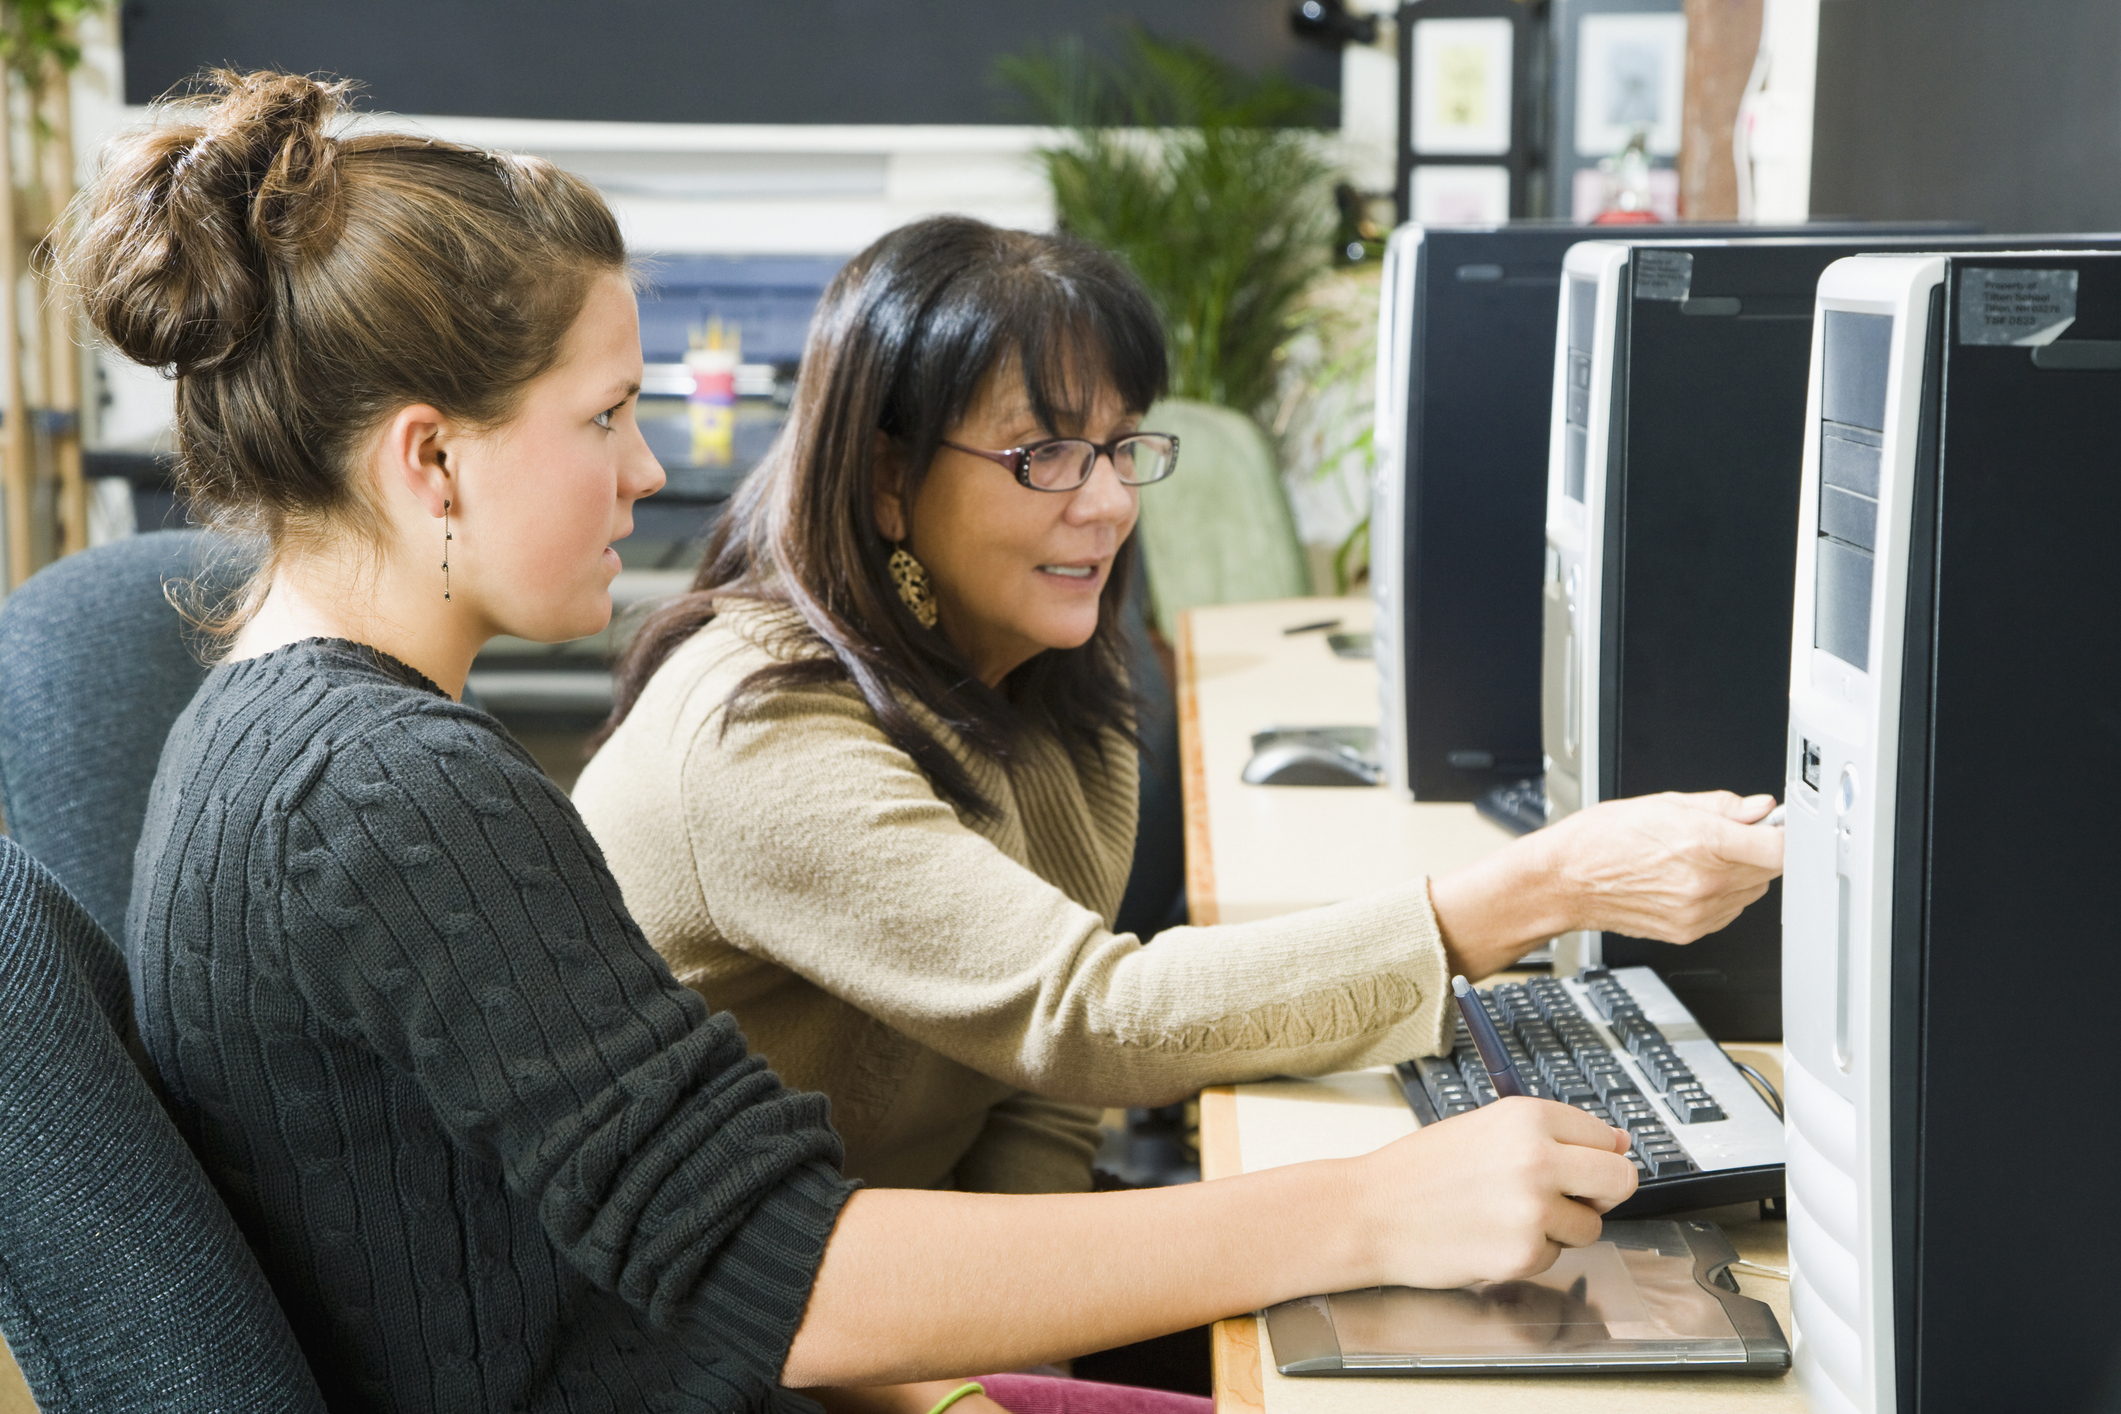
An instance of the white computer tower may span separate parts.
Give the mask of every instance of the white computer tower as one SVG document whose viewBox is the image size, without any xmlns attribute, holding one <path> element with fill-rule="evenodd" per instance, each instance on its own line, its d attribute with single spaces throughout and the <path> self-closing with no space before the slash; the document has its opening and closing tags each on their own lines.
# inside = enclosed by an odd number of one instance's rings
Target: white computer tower
<svg viewBox="0 0 2121 1414">
<path fill-rule="evenodd" d="M 2121 1108 L 2099 1082 L 2121 1011 L 2121 983 L 2109 957 L 2121 768 L 2121 592 L 2112 537 L 2121 517 L 2121 256 L 2075 253 L 1860 256 L 1833 264 L 1819 282 L 1803 466 L 1790 675 L 1784 938 L 1788 1201 L 1797 1374 L 1817 1413 L 2089 1408 L 2112 1373 L 2121 1308 L 2110 1274 L 2121 1249 L 2110 1212 L 2121 1177 Z"/>
<path fill-rule="evenodd" d="M 1605 478 L 1613 395 L 1614 306 L 1620 286 L 1614 274 L 1628 261 L 1628 246 L 1609 242 L 1583 242 L 1570 249 L 1564 261 L 1560 309 L 1556 323 L 1552 407 L 1549 426 L 1545 564 L 1542 585 L 1542 728 L 1549 818 L 1559 818 L 1601 800 L 1601 758 L 1597 733 L 1584 734 L 1585 702 L 1600 692 L 1600 621 L 1595 609 L 1609 565 L 1604 546 L 1618 507 L 1607 508 Z M 1599 934 L 1578 932 L 1555 940 L 1555 966 L 1569 972 L 1599 962 Z"/>
</svg>

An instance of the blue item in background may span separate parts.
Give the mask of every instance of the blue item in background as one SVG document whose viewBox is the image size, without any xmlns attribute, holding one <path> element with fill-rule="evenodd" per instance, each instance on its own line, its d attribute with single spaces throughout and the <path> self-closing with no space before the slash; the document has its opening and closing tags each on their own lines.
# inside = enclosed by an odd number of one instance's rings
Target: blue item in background
<svg viewBox="0 0 2121 1414">
<path fill-rule="evenodd" d="M 690 344 L 691 332 L 713 318 L 741 327 L 746 362 L 791 366 L 799 360 L 811 318 L 827 284 L 847 260 L 842 256 L 757 256 L 676 254 L 642 256 L 638 262 L 643 281 L 639 301 L 644 360 L 649 363 L 681 363 Z"/>
<path fill-rule="evenodd" d="M 321 1414 L 326 1406 L 272 1289 L 216 1191 L 128 1052 L 138 1045 L 124 956 L 82 905 L 15 840 L 0 840 L 0 1171 L 7 1175 L 7 1202 L 0 1206 L 0 1324 L 39 1408 L 137 1414 L 248 1408 Z M 117 670 L 129 644 L 105 641 L 90 656 Z M 112 836 L 140 827 L 111 817 Z"/>
<path fill-rule="evenodd" d="M 164 740 L 207 674 L 211 640 L 190 628 L 164 588 L 174 584 L 182 601 L 212 613 L 237 591 L 255 568 L 254 554 L 238 544 L 196 529 L 135 535 L 67 557 L 41 570 L 11 595 L 0 615 L 0 804 L 8 833 L 47 867 L 111 937 L 123 937 L 136 846 Z"/>
</svg>

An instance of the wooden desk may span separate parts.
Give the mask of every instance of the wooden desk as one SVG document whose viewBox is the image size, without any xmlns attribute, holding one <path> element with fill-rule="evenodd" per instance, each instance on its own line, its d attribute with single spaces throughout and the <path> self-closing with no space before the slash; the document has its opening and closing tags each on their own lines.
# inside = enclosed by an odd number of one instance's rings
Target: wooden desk
<svg viewBox="0 0 2121 1414">
<path fill-rule="evenodd" d="M 1369 599 L 1295 599 L 1193 610 L 1182 620 L 1178 685 L 1189 907 L 1194 923 L 1243 922 L 1354 897 L 1406 879 L 1447 871 L 1502 846 L 1511 837 L 1463 803 L 1410 803 L 1385 788 L 1250 786 L 1240 780 L 1253 733 L 1268 726 L 1374 725 L 1380 716 L 1374 663 L 1335 657 L 1322 631 L 1284 637 L 1284 628 L 1337 618 L 1346 632 L 1368 632 L 1373 614 Z"/>
<path fill-rule="evenodd" d="M 1384 788 L 1252 787 L 1239 780 L 1252 733 L 1268 725 L 1369 725 L 1379 719 L 1374 664 L 1333 657 L 1321 632 L 1284 637 L 1286 627 L 1337 617 L 1346 631 L 1367 631 L 1372 618 L 1367 599 L 1307 599 L 1193 610 L 1182 623 L 1178 687 L 1187 842 L 1189 907 L 1196 922 L 1243 921 L 1336 901 L 1404 879 L 1442 872 L 1500 847 L 1510 837 L 1465 805 L 1407 802 Z M 1218 1414 L 1381 1414 L 1409 1409 L 1448 1409 L 1454 1414 L 1523 1414 L 1550 1410 L 1581 1414 L 1718 1409 L 1802 1410 L 1795 1380 L 1732 1375 L 1289 1378 L 1272 1371 L 1263 1322 L 1250 1316 L 1218 1323 L 1212 1340 Z M 1287 1080 L 1209 1089 L 1201 1100 L 1202 1169 L 1207 1180 L 1299 1161 L 1367 1153 L 1417 1127 L 1388 1071 L 1374 1069 L 1308 1081 Z M 1763 1221 L 1749 1204 L 1699 1214 L 1721 1224 L 1745 1259 L 1787 1268 L 1784 1224 Z M 1740 1273 L 1741 1288 L 1774 1308 L 1786 1334 L 1790 1328 L 1786 1281 Z M 1733 1051 L 1780 1082 L 1780 1046 L 1747 1046 Z"/>
<path fill-rule="evenodd" d="M 5 1344 L 0 1342 L 0 1414 L 37 1414 L 37 1408 L 24 1379 Z"/>
</svg>

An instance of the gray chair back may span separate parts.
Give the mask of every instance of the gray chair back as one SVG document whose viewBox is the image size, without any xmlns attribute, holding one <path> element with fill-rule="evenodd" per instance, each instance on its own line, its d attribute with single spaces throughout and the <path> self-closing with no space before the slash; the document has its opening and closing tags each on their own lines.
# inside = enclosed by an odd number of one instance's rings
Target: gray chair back
<svg viewBox="0 0 2121 1414">
<path fill-rule="evenodd" d="M 325 1404 L 273 1293 L 233 1220 L 132 1058 L 136 1043 L 124 961 L 109 938 L 48 871 L 11 840 L 0 839 L 0 1195 L 0 1328 L 42 1412 L 322 1411 Z"/>
<path fill-rule="evenodd" d="M 223 538 L 191 529 L 130 537 L 68 557 L 35 574 L 0 607 L 0 809 L 8 833 L 53 871 L 111 937 L 123 938 L 134 853 L 163 742 L 207 674 L 198 639 L 164 594 L 164 583 L 191 581 L 205 603 L 213 603 L 248 577 L 255 561 Z"/>
</svg>

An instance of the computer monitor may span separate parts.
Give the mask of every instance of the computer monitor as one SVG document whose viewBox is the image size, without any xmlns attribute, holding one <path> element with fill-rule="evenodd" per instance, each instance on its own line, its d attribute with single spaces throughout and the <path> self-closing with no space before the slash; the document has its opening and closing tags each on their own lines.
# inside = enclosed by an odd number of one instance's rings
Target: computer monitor
<svg viewBox="0 0 2121 1414">
<path fill-rule="evenodd" d="M 1402 227 L 1389 239 L 1383 273 L 1370 556 L 1382 712 L 1379 749 L 1389 784 L 1419 800 L 1464 801 L 1540 771 L 1540 574 L 1556 313 L 1563 257 L 1571 246 L 1604 228 L 1527 221 L 1496 227 Z M 1706 225 L 1632 228 L 1649 234 L 1742 235 L 1757 228 Z M 1825 225 L 1800 229 L 1825 233 L 1863 228 Z"/>
<path fill-rule="evenodd" d="M 2103 945 L 2113 932 L 2114 801 L 2121 790 L 2121 589 L 2112 542 L 2121 517 L 2121 253 L 1867 255 L 1835 263 L 1819 282 L 1804 445 L 1790 658 L 1784 923 L 1789 1216 L 1797 1370 L 1813 1410 L 2088 1409 L 2113 1360 L 2121 1317 L 2121 1231 L 2111 1207 L 2121 1176 L 2121 1110 L 2104 1091 L 2121 980 Z"/>
</svg>

